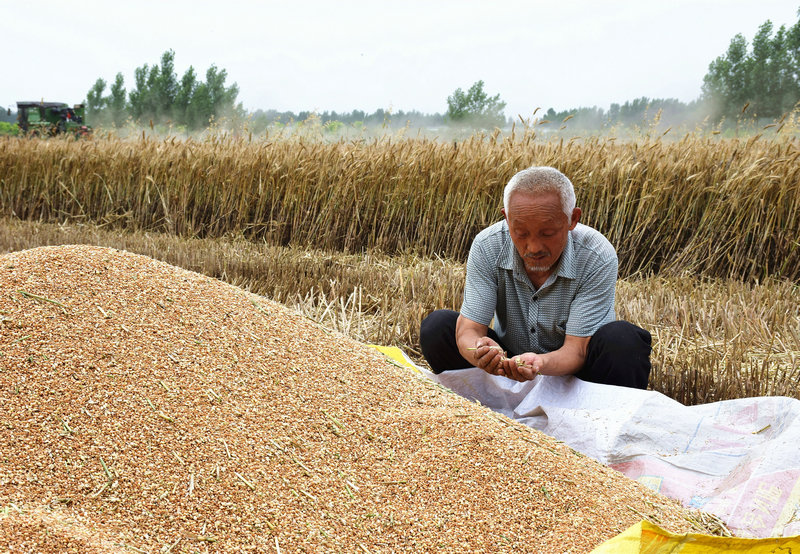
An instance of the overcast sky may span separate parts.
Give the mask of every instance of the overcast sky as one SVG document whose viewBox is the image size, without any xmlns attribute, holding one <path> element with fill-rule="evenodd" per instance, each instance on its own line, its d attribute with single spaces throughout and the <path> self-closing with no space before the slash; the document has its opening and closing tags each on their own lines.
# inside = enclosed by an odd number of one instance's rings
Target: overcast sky
<svg viewBox="0 0 800 554">
<path fill-rule="evenodd" d="M 36 1 L 0 0 L 3 42 L 0 102 L 12 108 L 18 100 L 81 102 L 98 77 L 111 83 L 120 71 L 130 92 L 135 67 L 159 63 L 163 51 L 173 49 L 178 78 L 192 64 L 202 80 L 211 63 L 228 72 L 228 84 L 239 83 L 239 99 L 246 109 L 341 111 L 386 109 L 444 113 L 447 97 L 458 87 L 466 90 L 474 81 L 483 80 L 487 92 L 507 102 L 506 115 L 530 117 L 537 107 L 560 110 L 585 106 L 607 107 L 640 97 L 675 98 L 687 102 L 700 97 L 702 81 L 711 61 L 725 52 L 733 36 L 741 32 L 749 42 L 765 20 L 789 27 L 798 21 L 799 0 L 621 0 L 477 1 L 465 0 L 347 1 L 271 1 L 141 0 L 134 2 L 59 0 Z"/>
</svg>

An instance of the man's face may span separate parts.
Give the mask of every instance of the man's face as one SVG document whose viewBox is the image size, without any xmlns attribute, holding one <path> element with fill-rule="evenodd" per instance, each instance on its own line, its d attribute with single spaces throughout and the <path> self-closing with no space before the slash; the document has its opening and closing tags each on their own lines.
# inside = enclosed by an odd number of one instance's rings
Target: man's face
<svg viewBox="0 0 800 554">
<path fill-rule="evenodd" d="M 569 231 L 575 228 L 579 220 L 581 212 L 580 208 L 574 208 L 571 219 L 567 218 L 562 208 L 559 195 L 555 192 L 536 193 L 516 192 L 509 199 L 508 212 L 504 208 L 502 212 L 506 219 L 514 246 L 524 262 L 527 272 L 543 278 L 548 276 L 559 259 L 566 245 Z"/>
</svg>

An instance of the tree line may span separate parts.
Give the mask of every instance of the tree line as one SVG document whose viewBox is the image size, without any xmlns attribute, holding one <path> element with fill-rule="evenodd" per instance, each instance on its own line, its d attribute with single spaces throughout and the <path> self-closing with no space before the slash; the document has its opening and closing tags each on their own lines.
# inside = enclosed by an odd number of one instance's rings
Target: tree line
<svg viewBox="0 0 800 554">
<path fill-rule="evenodd" d="M 775 120 L 797 108 L 800 101 L 800 10 L 798 10 L 798 20 L 792 27 L 780 26 L 776 31 L 771 20 L 765 21 L 759 28 L 751 43 L 740 33 L 733 38 L 727 51 L 711 62 L 703 81 L 701 96 L 695 101 L 684 103 L 676 99 L 652 99 L 644 97 L 621 104 L 612 104 L 607 112 L 597 107 L 572 109 L 557 112 L 551 108 L 542 116 L 546 121 L 561 122 L 568 118 L 574 120 L 569 124 L 574 128 L 597 129 L 618 126 L 640 125 L 655 117 L 669 125 L 691 125 L 706 120 L 717 124 L 723 122 L 733 124 L 744 115 L 760 120 Z"/>
<path fill-rule="evenodd" d="M 122 126 L 129 119 L 137 122 L 150 121 L 162 122 L 169 121 L 193 130 L 206 128 L 216 118 L 225 117 L 230 118 L 243 117 L 245 113 L 240 103 L 236 103 L 239 89 L 236 83 L 226 87 L 227 71 L 212 65 L 205 72 L 205 81 L 200 80 L 193 66 L 189 67 L 179 80 L 174 69 L 174 51 L 170 50 L 163 53 L 160 64 L 144 65 L 134 69 L 134 87 L 127 93 L 122 73 L 118 73 L 106 96 L 105 92 L 107 83 L 100 77 L 88 92 L 86 100 L 87 114 L 92 124 Z"/>
<path fill-rule="evenodd" d="M 498 94 L 491 95 L 484 90 L 484 81 L 478 81 L 465 91 L 458 87 L 447 99 L 447 110 L 444 114 L 396 111 L 379 109 L 372 113 L 356 110 L 349 112 L 327 112 L 260 110 L 247 113 L 237 101 L 238 84 L 226 85 L 227 72 L 212 65 L 206 72 L 204 81 L 200 81 L 192 65 L 179 80 L 174 71 L 174 52 L 169 50 L 162 55 L 160 64 L 144 65 L 135 69 L 133 89 L 127 92 L 122 74 L 118 72 L 106 95 L 107 82 L 99 78 L 87 94 L 86 104 L 90 120 L 93 124 L 122 126 L 125 122 L 170 121 L 191 130 L 204 129 L 217 118 L 246 122 L 250 131 L 261 132 L 269 127 L 315 120 L 326 130 L 335 131 L 343 126 L 396 128 L 405 126 L 431 128 L 455 126 L 489 129 L 509 125 L 516 118 L 506 118 L 504 111 L 506 104 Z M 781 26 L 776 30 L 769 19 L 760 26 L 750 45 L 741 33 L 733 38 L 727 51 L 711 62 L 703 81 L 700 98 L 687 103 L 672 99 L 642 97 L 619 104 L 614 103 L 606 110 L 593 106 L 557 111 L 552 108 L 538 114 L 538 124 L 550 123 L 550 129 L 568 127 L 572 130 L 593 130 L 642 125 L 655 120 L 671 126 L 693 126 L 702 121 L 734 123 L 746 110 L 751 118 L 776 119 L 796 108 L 800 98 L 800 9 L 797 22 L 791 27 Z"/>
<path fill-rule="evenodd" d="M 800 10 L 798 10 L 799 21 L 787 29 L 784 24 L 775 31 L 772 22 L 768 20 L 760 26 L 750 45 L 742 34 L 738 34 L 733 38 L 727 51 L 711 63 L 702 87 L 704 99 L 710 104 L 712 118 L 735 117 L 747 106 L 751 112 L 765 118 L 777 118 L 794 109 L 800 98 Z"/>
<path fill-rule="evenodd" d="M 290 111 L 266 110 L 259 109 L 247 115 L 247 128 L 257 134 L 270 127 L 277 127 L 315 120 L 321 125 L 324 130 L 334 132 L 345 126 L 356 128 L 382 128 L 396 130 L 403 127 L 418 128 L 436 128 L 446 124 L 445 116 L 439 113 L 429 114 L 414 110 L 409 111 L 399 110 L 387 110 L 380 108 L 371 113 L 356 109 L 349 112 L 326 111 L 320 112 L 314 112 L 306 110 L 297 112 Z"/>
<path fill-rule="evenodd" d="M 506 103 L 500 100 L 500 95 L 490 96 L 483 90 L 484 81 L 476 81 L 465 93 L 460 87 L 447 99 L 448 111 L 444 114 L 437 113 L 429 114 L 414 110 L 410 111 L 377 109 L 372 114 L 359 109 L 348 112 L 325 111 L 320 113 L 305 111 L 296 113 L 289 111 L 281 112 L 274 110 L 258 110 L 249 116 L 249 127 L 255 130 L 260 130 L 275 124 L 287 124 L 317 118 L 323 127 L 332 131 L 338 130 L 339 124 L 355 127 L 380 127 L 394 129 L 405 127 L 416 128 L 436 128 L 448 125 L 455 125 L 476 128 L 492 129 L 503 126 L 507 123 L 503 111 Z"/>
</svg>

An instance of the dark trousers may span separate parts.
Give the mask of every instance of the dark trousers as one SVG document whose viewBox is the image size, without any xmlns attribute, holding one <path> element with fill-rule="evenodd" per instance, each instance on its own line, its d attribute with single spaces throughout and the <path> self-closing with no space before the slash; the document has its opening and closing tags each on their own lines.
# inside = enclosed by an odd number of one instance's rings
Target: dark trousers
<svg viewBox="0 0 800 554">
<path fill-rule="evenodd" d="M 603 326 L 590 338 L 584 367 L 574 375 L 584 381 L 643 389 L 647 388 L 650 370 L 651 336 L 649 332 L 626 321 L 614 321 Z M 434 373 L 471 367 L 473 365 L 462 357 L 457 348 L 455 337 L 456 323 L 459 313 L 451 310 L 436 310 L 426 317 L 421 324 L 420 335 L 421 350 Z M 510 357 L 523 352 L 510 352 L 502 343 L 493 329 L 489 328 L 487 335 L 500 344 Z"/>
</svg>

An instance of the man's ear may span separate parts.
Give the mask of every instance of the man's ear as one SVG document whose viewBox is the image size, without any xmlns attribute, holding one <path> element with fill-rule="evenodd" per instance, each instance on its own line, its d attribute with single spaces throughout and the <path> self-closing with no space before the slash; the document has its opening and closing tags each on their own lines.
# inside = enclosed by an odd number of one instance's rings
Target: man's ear
<svg viewBox="0 0 800 554">
<path fill-rule="evenodd" d="M 570 221 L 570 225 L 569 230 L 573 230 L 576 226 L 580 219 L 581 213 L 582 215 L 582 211 L 581 209 L 577 207 L 573 209 L 572 216 Z"/>
<path fill-rule="evenodd" d="M 507 216 L 505 208 L 501 208 L 501 213 L 506 221 L 508 220 L 508 216 Z"/>
</svg>

